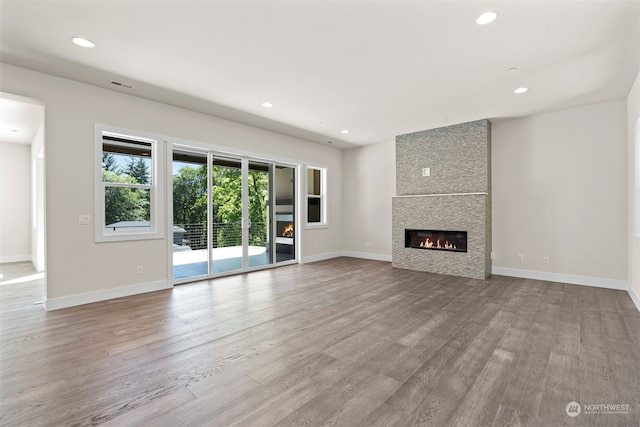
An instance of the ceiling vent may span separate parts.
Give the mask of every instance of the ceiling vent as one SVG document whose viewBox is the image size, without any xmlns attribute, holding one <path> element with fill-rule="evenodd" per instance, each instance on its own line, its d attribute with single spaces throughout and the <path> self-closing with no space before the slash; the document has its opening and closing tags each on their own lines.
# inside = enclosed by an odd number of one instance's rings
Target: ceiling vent
<svg viewBox="0 0 640 427">
<path fill-rule="evenodd" d="M 131 85 L 113 80 L 112 80 L 109 82 L 113 85 L 120 87 L 130 89 L 131 89 L 135 88 Z"/>
</svg>

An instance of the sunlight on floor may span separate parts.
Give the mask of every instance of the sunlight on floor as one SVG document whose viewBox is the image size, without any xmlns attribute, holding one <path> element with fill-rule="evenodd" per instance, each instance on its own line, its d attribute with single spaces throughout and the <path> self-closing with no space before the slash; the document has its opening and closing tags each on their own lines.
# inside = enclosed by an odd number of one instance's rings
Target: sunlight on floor
<svg viewBox="0 0 640 427">
<path fill-rule="evenodd" d="M 44 278 L 44 272 L 40 272 L 42 273 L 31 274 L 33 275 L 22 276 L 12 280 L 0 281 L 0 286 L 5 285 L 9 285 L 13 284 L 24 283 L 35 280 L 42 279 Z M 0 274 L 0 279 L 1 279 L 5 276 L 1 274 Z"/>
</svg>

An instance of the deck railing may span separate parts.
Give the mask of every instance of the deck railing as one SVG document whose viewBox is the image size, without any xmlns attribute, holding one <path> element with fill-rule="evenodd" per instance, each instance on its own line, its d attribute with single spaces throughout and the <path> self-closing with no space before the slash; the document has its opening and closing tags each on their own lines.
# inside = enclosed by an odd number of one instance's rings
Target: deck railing
<svg viewBox="0 0 640 427">
<path fill-rule="evenodd" d="M 173 240 L 175 245 L 194 250 L 207 249 L 207 235 L 206 224 L 174 224 Z M 242 230 L 240 222 L 226 223 L 213 223 L 212 231 L 214 236 L 213 243 L 214 248 L 219 247 L 242 246 Z M 267 228 L 265 223 L 252 223 L 249 232 L 249 244 L 259 246 L 266 244 L 267 240 Z"/>
</svg>

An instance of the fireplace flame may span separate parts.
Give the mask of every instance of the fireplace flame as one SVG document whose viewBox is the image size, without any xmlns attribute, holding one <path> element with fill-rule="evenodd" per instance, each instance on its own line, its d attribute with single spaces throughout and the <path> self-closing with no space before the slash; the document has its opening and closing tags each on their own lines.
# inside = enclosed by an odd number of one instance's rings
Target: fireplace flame
<svg viewBox="0 0 640 427">
<path fill-rule="evenodd" d="M 441 244 L 440 238 L 434 243 L 428 236 L 425 240 L 420 242 L 420 247 L 425 248 L 429 248 L 448 249 L 453 250 L 457 249 L 456 245 L 452 244 L 445 240 L 444 244 Z"/>
<path fill-rule="evenodd" d="M 285 225 L 282 235 L 284 237 L 288 237 L 292 238 L 294 229 L 293 228 L 293 224 L 291 223 L 289 223 Z"/>
</svg>

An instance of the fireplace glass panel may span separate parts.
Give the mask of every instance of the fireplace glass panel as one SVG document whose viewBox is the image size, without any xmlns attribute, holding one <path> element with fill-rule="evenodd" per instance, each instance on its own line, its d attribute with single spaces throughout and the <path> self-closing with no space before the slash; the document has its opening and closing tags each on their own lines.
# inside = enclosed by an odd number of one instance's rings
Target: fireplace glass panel
<svg viewBox="0 0 640 427">
<path fill-rule="evenodd" d="M 405 247 L 410 248 L 459 252 L 467 252 L 467 232 L 463 231 L 424 230 L 414 229 L 405 229 Z"/>
</svg>

